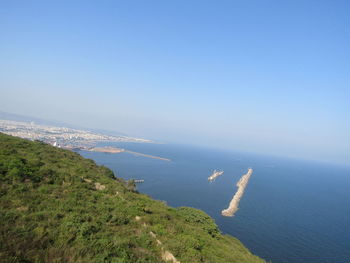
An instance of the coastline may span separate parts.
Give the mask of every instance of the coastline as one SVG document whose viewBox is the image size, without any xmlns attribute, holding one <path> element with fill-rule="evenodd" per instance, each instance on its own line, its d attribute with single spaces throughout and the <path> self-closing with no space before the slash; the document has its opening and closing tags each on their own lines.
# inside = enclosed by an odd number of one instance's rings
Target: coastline
<svg viewBox="0 0 350 263">
<path fill-rule="evenodd" d="M 188 207 L 173 208 L 151 197 L 128 188 L 124 181 L 117 178 L 110 168 L 97 165 L 93 160 L 85 158 L 75 152 L 51 146 L 41 142 L 33 142 L 0 134 L 0 166 L 3 167 L 14 160 L 23 160 L 23 170 L 32 171 L 42 165 L 51 169 L 53 176 L 38 172 L 29 175 L 25 178 L 11 175 L 11 170 L 1 177 L 5 191 L 1 199 L 5 212 L 17 216 L 14 222 L 12 216 L 4 217 L 1 231 L 6 234 L 2 239 L 2 257 L 7 263 L 19 258 L 43 262 L 54 254 L 54 259 L 60 262 L 72 258 L 78 262 L 98 261 L 102 258 L 107 262 L 117 261 L 124 262 L 150 262 L 170 261 L 174 263 L 187 262 L 215 262 L 219 263 L 232 262 L 262 263 L 264 260 L 254 255 L 236 238 L 222 234 L 212 218 L 203 211 Z M 33 239 L 51 243 L 49 250 L 43 243 L 36 243 L 28 249 L 18 250 L 18 247 L 26 247 Z M 194 255 L 193 252 L 198 250 L 198 243 L 191 240 L 200 240 L 203 245 L 200 251 Z M 18 186 L 26 190 L 26 195 L 18 195 Z M 129 244 L 125 246 L 107 246 L 103 244 L 125 244 Z M 51 197 L 60 194 L 60 205 L 57 204 L 57 199 Z M 34 235 L 16 235 L 23 231 Z M 60 250 L 67 251 L 67 254 L 55 254 Z M 37 187 L 27 187 L 35 181 Z M 41 163 L 35 161 L 39 155 Z M 37 217 L 37 212 L 45 216 Z M 38 227 L 33 231 L 33 223 Z M 57 229 L 57 225 L 65 226 Z M 45 228 L 45 233 L 40 229 Z M 39 189 L 50 189 L 45 191 Z"/>
</svg>

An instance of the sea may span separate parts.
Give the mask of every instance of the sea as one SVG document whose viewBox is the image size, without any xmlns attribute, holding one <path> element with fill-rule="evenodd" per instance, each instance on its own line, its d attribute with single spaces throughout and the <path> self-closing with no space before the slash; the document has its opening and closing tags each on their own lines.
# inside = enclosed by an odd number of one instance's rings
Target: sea
<svg viewBox="0 0 350 263">
<path fill-rule="evenodd" d="M 128 179 L 144 179 L 144 183 L 137 184 L 137 190 L 150 196 L 155 199 L 162 200 L 172 207 L 188 206 L 203 210 L 213 218 L 223 233 L 236 237 L 253 253 L 273 263 L 350 263 L 350 167 L 316 162 L 220 150 L 209 148 L 171 144 L 129 143 L 114 143 L 107 144 L 133 151 L 172 159 L 167 161 L 139 156 L 127 152 L 115 154 L 81 151 L 80 154 L 112 169 L 117 177 Z M 239 205 L 239 209 L 233 217 L 223 217 L 220 212 L 227 207 L 237 189 L 236 184 L 240 177 L 247 172 L 249 166 L 254 170 Z M 225 172 L 213 182 L 208 182 L 208 178 L 215 168 Z"/>
</svg>

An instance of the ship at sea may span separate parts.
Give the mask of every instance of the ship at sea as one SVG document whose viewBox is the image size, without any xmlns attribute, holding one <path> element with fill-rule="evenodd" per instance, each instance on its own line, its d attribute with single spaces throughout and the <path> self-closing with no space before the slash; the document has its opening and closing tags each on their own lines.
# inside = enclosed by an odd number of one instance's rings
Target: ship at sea
<svg viewBox="0 0 350 263">
<path fill-rule="evenodd" d="M 208 177 L 208 181 L 212 182 L 213 181 L 219 176 L 223 174 L 224 172 L 225 171 L 214 170 L 212 174 Z"/>
</svg>

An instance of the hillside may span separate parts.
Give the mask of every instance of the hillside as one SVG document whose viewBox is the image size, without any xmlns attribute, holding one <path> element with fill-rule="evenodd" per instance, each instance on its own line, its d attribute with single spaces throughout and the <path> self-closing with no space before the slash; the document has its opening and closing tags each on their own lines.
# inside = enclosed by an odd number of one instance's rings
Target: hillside
<svg viewBox="0 0 350 263">
<path fill-rule="evenodd" d="M 172 208 L 160 201 L 156 201 L 145 195 L 136 192 L 132 183 L 115 178 L 113 172 L 105 167 L 96 165 L 92 160 L 86 159 L 73 152 L 56 148 L 40 142 L 33 142 L 5 135 L 0 133 L 0 247 L 0 262 L 163 262 L 167 258 L 173 263 L 172 254 L 180 263 L 193 262 L 265 262 L 253 255 L 235 238 L 221 234 L 213 220 L 202 211 L 188 207 Z"/>
</svg>

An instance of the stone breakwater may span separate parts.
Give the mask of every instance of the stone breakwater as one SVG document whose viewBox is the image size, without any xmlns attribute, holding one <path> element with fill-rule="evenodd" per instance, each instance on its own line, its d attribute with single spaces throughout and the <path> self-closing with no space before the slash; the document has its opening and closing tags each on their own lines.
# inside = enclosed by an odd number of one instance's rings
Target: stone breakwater
<svg viewBox="0 0 350 263">
<path fill-rule="evenodd" d="M 252 174 L 253 173 L 253 169 L 249 168 L 247 173 L 243 175 L 237 183 L 238 190 L 237 191 L 233 197 L 227 209 L 222 210 L 221 214 L 224 216 L 230 217 L 234 216 L 235 213 L 238 209 L 238 207 L 240 200 L 244 193 L 245 189 Z"/>
<path fill-rule="evenodd" d="M 208 177 L 208 181 L 212 182 L 213 181 L 219 176 L 223 174 L 225 172 L 221 171 L 213 170 L 215 171 L 211 174 L 212 175 Z"/>
<path fill-rule="evenodd" d="M 108 146 L 104 146 L 106 147 L 93 147 L 86 150 L 91 151 L 97 152 L 112 153 L 120 153 L 124 152 L 132 154 L 137 156 L 141 156 L 149 158 L 157 159 L 165 161 L 171 161 L 170 159 L 152 155 L 140 153 L 128 150 L 125 149 Z M 84 149 L 83 147 L 82 149 Z"/>
</svg>

